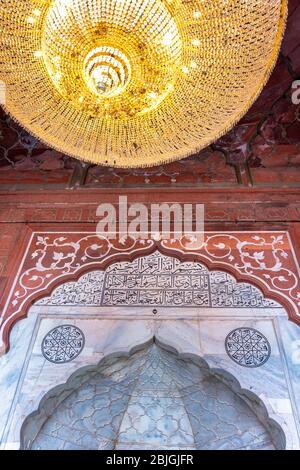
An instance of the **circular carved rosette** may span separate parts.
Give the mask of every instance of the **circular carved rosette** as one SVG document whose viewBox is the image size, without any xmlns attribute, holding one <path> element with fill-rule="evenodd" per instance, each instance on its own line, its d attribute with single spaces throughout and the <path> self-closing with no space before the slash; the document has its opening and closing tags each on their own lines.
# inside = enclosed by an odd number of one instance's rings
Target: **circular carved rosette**
<svg viewBox="0 0 300 470">
<path fill-rule="evenodd" d="M 226 338 L 225 343 L 226 352 L 231 359 L 238 364 L 245 367 L 253 368 L 261 366 L 266 363 L 270 356 L 271 352 L 271 347 L 266 337 L 258 331 L 252 328 L 237 328 L 229 333 Z"/>
<path fill-rule="evenodd" d="M 83 332 L 78 328 L 72 325 L 60 325 L 47 333 L 42 343 L 42 352 L 44 357 L 49 361 L 56 364 L 69 362 L 76 358 L 81 352 L 84 346 L 85 340 Z"/>
</svg>

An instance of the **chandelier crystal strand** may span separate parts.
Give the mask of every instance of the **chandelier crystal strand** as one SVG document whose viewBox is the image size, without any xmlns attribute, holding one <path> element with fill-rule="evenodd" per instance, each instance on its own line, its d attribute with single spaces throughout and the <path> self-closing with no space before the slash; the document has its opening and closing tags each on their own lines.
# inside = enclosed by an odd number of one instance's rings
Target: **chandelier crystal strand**
<svg viewBox="0 0 300 470">
<path fill-rule="evenodd" d="M 287 8 L 285 0 L 28 0 L 9 0 L 0 3 L 1 48 L 0 53 L 1 66 L 0 79 L 5 82 L 7 91 L 6 111 L 31 133 L 55 149 L 82 160 L 100 164 L 124 167 L 145 167 L 183 158 L 204 148 L 229 130 L 245 113 L 258 95 L 268 79 L 277 57 L 284 29 Z"/>
</svg>

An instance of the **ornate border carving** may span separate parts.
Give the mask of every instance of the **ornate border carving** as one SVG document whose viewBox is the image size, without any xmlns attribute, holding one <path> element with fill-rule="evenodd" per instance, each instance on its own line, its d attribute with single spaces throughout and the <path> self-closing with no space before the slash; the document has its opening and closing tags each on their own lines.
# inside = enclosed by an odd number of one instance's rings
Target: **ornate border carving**
<svg viewBox="0 0 300 470">
<path fill-rule="evenodd" d="M 174 256 L 182 261 L 200 261 L 210 270 L 222 270 L 232 275 L 239 281 L 248 282 L 258 287 L 266 297 L 277 301 L 287 310 L 289 318 L 300 325 L 300 289 L 299 268 L 288 233 L 283 231 L 264 232 L 206 232 L 204 242 L 200 247 L 196 240 L 184 239 L 159 242 L 152 240 L 132 240 L 110 241 L 91 232 L 33 232 L 1 317 L 0 333 L 2 342 L 0 351 L 5 352 L 9 349 L 9 333 L 16 321 L 26 317 L 29 306 L 38 299 L 48 295 L 60 284 L 67 281 L 76 280 L 84 273 L 96 269 L 102 270 L 116 261 L 132 261 L 136 258 L 158 250 L 166 255 Z"/>
</svg>

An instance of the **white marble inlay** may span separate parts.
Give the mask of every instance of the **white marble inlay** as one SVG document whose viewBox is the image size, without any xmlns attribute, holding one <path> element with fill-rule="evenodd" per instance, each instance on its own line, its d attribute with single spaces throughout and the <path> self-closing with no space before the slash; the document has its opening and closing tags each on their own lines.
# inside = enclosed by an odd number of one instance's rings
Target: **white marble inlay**
<svg viewBox="0 0 300 470">
<path fill-rule="evenodd" d="M 292 409 L 290 400 L 288 399 L 281 399 L 283 398 L 274 399 L 270 398 L 269 401 L 275 413 L 279 413 L 288 414 L 292 413 Z"/>
</svg>

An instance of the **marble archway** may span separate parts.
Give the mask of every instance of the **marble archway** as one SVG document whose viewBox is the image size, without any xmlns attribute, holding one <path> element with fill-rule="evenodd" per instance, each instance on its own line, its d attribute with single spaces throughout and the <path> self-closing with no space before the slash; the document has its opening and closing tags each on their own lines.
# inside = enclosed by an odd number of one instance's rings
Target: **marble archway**
<svg viewBox="0 0 300 470">
<path fill-rule="evenodd" d="M 257 449 L 264 450 L 285 448 L 285 435 L 280 426 L 268 416 L 261 400 L 256 396 L 237 387 L 237 381 L 222 371 L 212 371 L 204 360 L 195 356 L 187 358 L 161 344 L 155 338 L 145 344 L 137 346 L 127 353 L 108 355 L 96 366 L 84 368 L 74 373 L 67 383 L 48 392 L 41 401 L 37 411 L 31 414 L 24 422 L 21 432 L 21 449 L 86 449 L 99 450 L 120 449 Z M 232 382 L 236 387 L 233 391 Z"/>
<path fill-rule="evenodd" d="M 240 282 L 247 282 L 259 288 L 267 298 L 277 301 L 285 308 L 291 320 L 300 325 L 299 299 L 300 291 L 299 267 L 288 232 L 281 231 L 243 232 L 207 232 L 203 243 L 199 246 L 184 240 L 173 240 L 158 242 L 151 239 L 143 240 L 135 240 L 131 239 L 111 241 L 99 236 L 93 232 L 33 232 L 16 273 L 5 307 L 1 315 L 0 334 L 0 355 L 9 350 L 9 335 L 14 324 L 27 316 L 29 307 L 38 299 L 50 294 L 60 283 L 78 279 L 83 273 L 97 269 L 104 269 L 115 261 L 132 260 L 154 252 L 156 249 L 170 256 L 174 256 L 183 261 L 198 261 L 211 270 L 222 270 L 231 274 Z"/>
<path fill-rule="evenodd" d="M 30 309 L 28 317 L 13 329 L 13 349 L 0 359 L 0 390 L 4 398 L 0 412 L 4 417 L 0 438 L 3 448 L 20 448 L 20 429 L 27 415 L 33 412 L 49 390 L 56 393 L 56 386 L 65 383 L 71 375 L 80 370 L 79 380 L 89 363 L 93 369 L 102 358 L 113 353 L 127 353 L 137 345 L 145 343 L 155 336 L 160 342 L 174 348 L 186 358 L 203 358 L 213 371 L 229 384 L 235 392 L 249 398 L 252 407 L 279 425 L 284 431 L 287 449 L 299 448 L 299 435 L 297 428 L 299 421 L 298 403 L 295 399 L 300 389 L 300 381 L 294 364 L 297 359 L 299 332 L 298 326 L 288 321 L 286 312 L 275 300 L 265 297 L 262 291 L 250 283 L 238 281 L 228 272 L 208 269 L 204 262 L 193 259 L 184 260 L 157 250 L 151 250 L 148 254 L 110 263 L 103 269 L 89 270 L 74 280 L 63 282 L 47 296 L 38 299 Z M 227 334 L 242 327 L 253 328 L 265 336 L 271 347 L 271 353 L 261 367 L 242 367 L 231 359 L 225 347 Z M 84 333 L 85 345 L 77 358 L 65 364 L 49 362 L 42 351 L 43 340 L 52 329 L 67 324 L 76 326 Z M 137 297 L 132 286 L 140 287 Z"/>
</svg>

